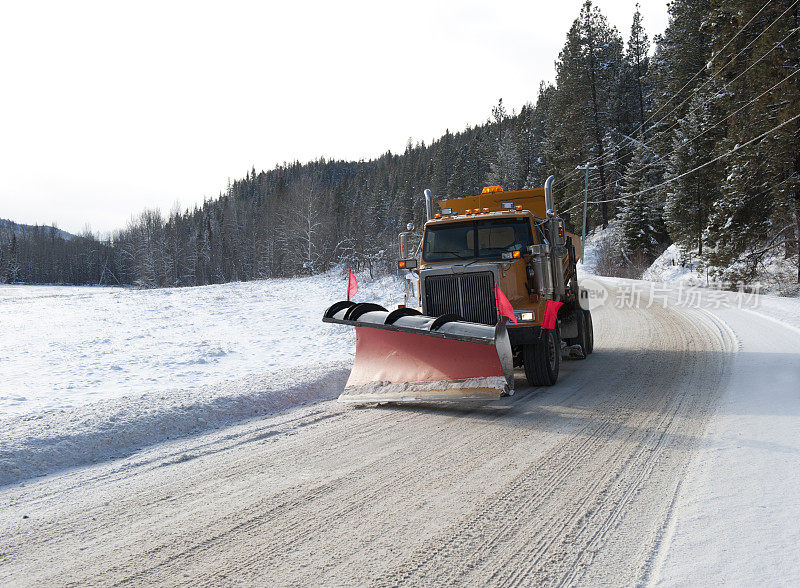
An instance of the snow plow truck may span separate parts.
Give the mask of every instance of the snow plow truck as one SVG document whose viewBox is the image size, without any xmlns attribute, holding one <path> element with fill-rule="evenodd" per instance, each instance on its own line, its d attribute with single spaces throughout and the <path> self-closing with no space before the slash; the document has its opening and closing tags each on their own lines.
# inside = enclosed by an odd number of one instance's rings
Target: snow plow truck
<svg viewBox="0 0 800 588">
<path fill-rule="evenodd" d="M 551 386 L 557 382 L 562 357 L 585 359 L 593 350 L 592 314 L 581 307 L 576 265 L 582 254 L 580 237 L 565 231 L 563 220 L 557 214 L 553 200 L 551 175 L 543 188 L 504 192 L 500 186 L 488 187 L 475 196 L 439 200 L 440 211 L 434 214 L 431 191 L 425 190 L 426 220 L 417 257 L 408 255 L 406 233 L 400 234 L 398 269 L 411 273 L 421 309 L 401 305 L 391 311 L 375 303 L 336 302 L 326 310 L 322 321 L 356 327 L 356 352 L 352 370 L 340 401 L 363 404 L 376 403 L 492 399 L 514 394 L 514 366 L 523 366 L 529 386 Z"/>
</svg>

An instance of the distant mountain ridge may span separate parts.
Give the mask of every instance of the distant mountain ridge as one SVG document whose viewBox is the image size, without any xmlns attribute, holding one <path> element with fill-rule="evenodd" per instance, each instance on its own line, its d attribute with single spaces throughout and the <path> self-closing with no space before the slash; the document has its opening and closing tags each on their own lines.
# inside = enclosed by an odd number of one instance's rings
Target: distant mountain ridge
<svg viewBox="0 0 800 588">
<path fill-rule="evenodd" d="M 55 230 L 56 235 L 66 240 L 76 239 L 76 235 L 50 225 L 32 225 L 22 224 L 6 219 L 0 218 L 0 230 L 4 229 L 19 233 L 26 235 L 33 235 L 38 229 Z"/>
</svg>

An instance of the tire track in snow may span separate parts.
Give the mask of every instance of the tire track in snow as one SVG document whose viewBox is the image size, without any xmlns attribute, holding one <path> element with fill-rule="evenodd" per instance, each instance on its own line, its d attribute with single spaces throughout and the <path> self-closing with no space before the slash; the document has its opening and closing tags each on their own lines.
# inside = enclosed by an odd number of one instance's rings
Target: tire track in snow
<svg viewBox="0 0 800 588">
<path fill-rule="evenodd" d="M 465 521 L 457 521 L 444 545 L 426 544 L 407 559 L 416 562 L 395 575 L 384 576 L 377 584 L 414 583 L 462 583 L 485 582 L 506 584 L 535 583 L 572 584 L 592 561 L 591 553 L 599 550 L 644 482 L 650 477 L 666 449 L 665 441 L 672 432 L 699 437 L 716 399 L 714 392 L 702 395 L 704 406 L 697 406 L 690 394 L 681 393 L 681 385 L 693 382 L 700 374 L 709 382 L 719 382 L 725 362 L 719 363 L 734 347 L 731 341 L 718 337 L 717 330 L 672 317 L 664 311 L 664 332 L 650 332 L 654 342 L 661 341 L 674 348 L 684 348 L 687 352 L 671 358 L 670 367 L 654 361 L 645 378 L 631 379 L 623 376 L 618 382 L 630 381 L 628 394 L 619 396 L 619 412 L 593 426 L 591 422 L 541 462 L 535 462 L 513 484 Z M 675 425 L 681 414 L 689 415 L 696 408 L 704 417 L 686 431 Z M 630 434 L 609 451 L 607 441 L 625 430 Z M 455 569 L 441 564 L 455 558 L 469 562 L 468 566 Z M 637 562 L 640 567 L 646 566 L 648 552 L 644 551 Z M 648 383 L 653 389 L 648 397 L 639 393 Z M 685 466 L 686 455 L 677 455 L 678 467 Z M 504 546 L 518 544 L 517 549 L 504 553 Z M 663 389 L 679 392 L 671 395 L 658 394 Z M 711 356 L 704 352 L 716 348 L 720 354 Z M 645 417 L 632 421 L 634 413 L 642 413 Z M 578 484 L 574 478 L 576 473 L 584 475 Z M 528 538 L 542 538 L 530 545 Z M 553 573 L 561 568 L 566 570 L 563 574 Z M 632 581 L 638 573 L 634 567 Z"/>
</svg>

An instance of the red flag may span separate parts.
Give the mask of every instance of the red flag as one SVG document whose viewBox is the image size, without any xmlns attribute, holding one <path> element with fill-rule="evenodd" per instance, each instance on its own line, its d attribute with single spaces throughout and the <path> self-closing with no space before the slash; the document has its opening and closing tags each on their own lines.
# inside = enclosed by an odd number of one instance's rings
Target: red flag
<svg viewBox="0 0 800 588">
<path fill-rule="evenodd" d="M 497 284 L 495 284 L 495 295 L 497 311 L 501 315 L 509 318 L 516 324 L 518 323 L 512 306 Z"/>
<path fill-rule="evenodd" d="M 347 298 L 349 302 L 356 293 L 357 293 L 358 289 L 358 285 L 356 277 L 352 271 L 352 269 L 348 268 Z"/>
<path fill-rule="evenodd" d="M 556 325 L 556 321 L 559 308 L 561 307 L 563 303 L 551 300 L 548 300 L 546 304 L 544 317 L 542 323 L 542 328 L 547 329 L 554 329 Z"/>
</svg>

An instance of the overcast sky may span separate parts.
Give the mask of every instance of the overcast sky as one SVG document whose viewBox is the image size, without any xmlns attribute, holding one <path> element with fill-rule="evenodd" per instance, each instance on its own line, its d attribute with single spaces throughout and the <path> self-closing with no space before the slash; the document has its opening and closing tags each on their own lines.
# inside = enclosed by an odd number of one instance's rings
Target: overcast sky
<svg viewBox="0 0 800 588">
<path fill-rule="evenodd" d="M 83 2 L 0 1 L 0 217 L 26 223 L 54 223 L 74 233 L 89 225 L 98 232 L 123 227 L 131 215 L 149 206 L 169 210 L 177 200 L 185 208 L 224 191 L 228 178 L 241 178 L 253 165 L 258 171 L 292 160 L 372 158 L 388 150 L 402 151 L 408 139 L 430 141 L 449 129 L 456 130 L 485 121 L 499 98 L 514 110 L 535 99 L 540 80 L 554 80 L 554 63 L 582 3 L 578 0 L 469 1 L 337 2 Z M 595 0 L 626 40 L 636 0 Z M 644 23 L 651 39 L 668 24 L 665 1 L 641 0 Z"/>
</svg>

